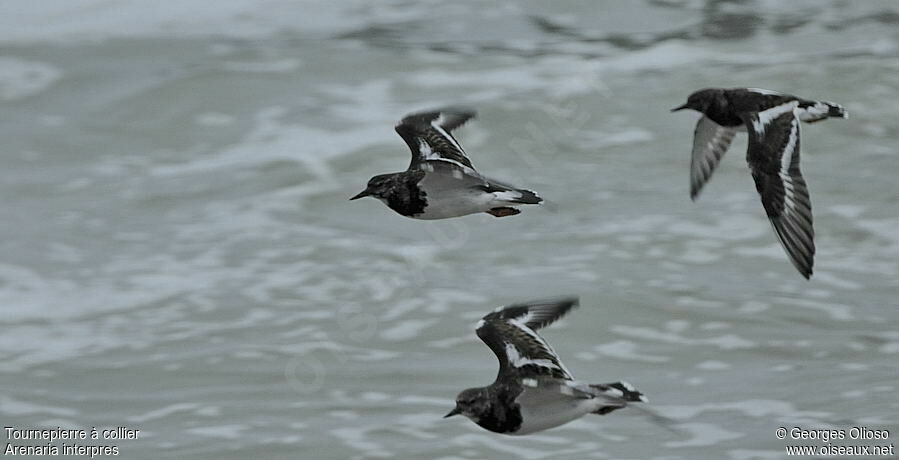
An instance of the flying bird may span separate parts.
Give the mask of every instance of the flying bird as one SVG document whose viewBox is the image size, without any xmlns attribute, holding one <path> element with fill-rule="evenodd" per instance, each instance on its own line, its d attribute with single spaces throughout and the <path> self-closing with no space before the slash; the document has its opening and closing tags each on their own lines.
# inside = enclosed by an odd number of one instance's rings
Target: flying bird
<svg viewBox="0 0 899 460">
<path fill-rule="evenodd" d="M 807 279 L 812 275 L 815 251 L 813 221 L 809 193 L 800 169 L 800 121 L 815 122 L 831 117 L 848 118 L 848 113 L 837 103 L 803 99 L 796 96 L 758 88 L 736 88 L 732 89 L 710 88 L 691 93 L 686 103 L 671 110 L 693 109 L 703 114 L 695 128 L 691 161 L 690 190 L 691 199 L 695 200 L 710 177 L 738 131 L 747 131 L 749 136 L 747 160 L 764 208 L 778 238 L 796 269 Z"/>
<path fill-rule="evenodd" d="M 373 176 L 364 190 L 349 200 L 370 196 L 377 198 L 397 213 L 411 218 L 428 220 L 449 218 L 484 212 L 499 217 L 515 215 L 521 212 L 516 206 L 524 204 L 538 204 L 543 200 L 533 191 L 522 189 L 485 177 L 476 171 L 461 145 L 452 134 L 454 130 L 476 115 L 473 110 L 457 108 L 446 108 L 438 110 L 409 114 L 394 128 L 411 150 L 412 160 L 406 171 Z"/>
<path fill-rule="evenodd" d="M 578 305 L 578 298 L 565 298 L 556 300 L 536 301 L 502 307 L 483 317 L 477 325 L 477 334 L 499 359 L 499 370 L 494 382 L 490 386 L 466 389 L 457 395 L 455 407 L 444 418 L 462 414 L 483 428 L 493 432 L 511 435 L 523 435 L 555 427 L 572 421 L 588 414 L 604 415 L 627 406 L 632 402 L 647 402 L 643 395 L 626 382 L 618 382 L 603 384 L 588 384 L 575 380 L 550 346 L 536 331 L 552 323 Z"/>
</svg>

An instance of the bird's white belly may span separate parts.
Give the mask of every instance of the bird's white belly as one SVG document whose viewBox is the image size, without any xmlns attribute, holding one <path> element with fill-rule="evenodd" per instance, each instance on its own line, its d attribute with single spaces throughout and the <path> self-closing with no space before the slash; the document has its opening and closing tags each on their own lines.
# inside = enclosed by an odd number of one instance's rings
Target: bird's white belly
<svg viewBox="0 0 899 460">
<path fill-rule="evenodd" d="M 491 207 L 496 207 L 494 194 L 461 189 L 458 191 L 446 191 L 435 196 L 426 196 L 427 204 L 423 213 L 418 215 L 414 218 L 429 220 L 449 218 L 488 211 Z"/>
<path fill-rule="evenodd" d="M 589 398 L 577 398 L 561 394 L 556 386 L 548 388 L 526 388 L 516 400 L 520 405 L 523 422 L 519 430 L 509 434 L 516 435 L 523 435 L 559 426 L 577 419 L 598 409 L 602 404 L 600 400 Z"/>
</svg>

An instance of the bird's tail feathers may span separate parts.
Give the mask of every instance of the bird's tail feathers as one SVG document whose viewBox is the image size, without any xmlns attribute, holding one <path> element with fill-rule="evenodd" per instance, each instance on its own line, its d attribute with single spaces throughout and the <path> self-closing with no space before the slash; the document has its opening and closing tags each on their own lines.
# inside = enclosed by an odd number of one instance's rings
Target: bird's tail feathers
<svg viewBox="0 0 899 460">
<path fill-rule="evenodd" d="M 630 384 L 624 381 L 610 383 L 589 385 L 590 387 L 600 392 L 605 396 L 610 396 L 628 402 L 648 402 L 648 400 L 641 392 L 637 390 Z"/>
<path fill-rule="evenodd" d="M 517 202 L 525 204 L 538 204 L 544 200 L 534 192 L 530 190 L 524 189 L 519 189 L 515 190 L 521 195 L 516 201 Z"/>
<path fill-rule="evenodd" d="M 848 112 L 839 104 L 826 101 L 819 101 L 810 104 L 804 107 L 800 106 L 799 117 L 801 120 L 809 123 L 819 121 L 828 118 L 848 118 Z"/>
<path fill-rule="evenodd" d="M 615 410 L 627 407 L 640 413 L 645 416 L 649 417 L 653 422 L 671 432 L 680 434 L 680 430 L 676 428 L 676 421 L 642 405 L 627 404 L 631 402 L 648 402 L 648 399 L 631 385 L 624 381 L 611 383 L 588 385 L 609 403 L 593 412 L 595 414 L 604 415 Z"/>
<path fill-rule="evenodd" d="M 537 204 L 544 200 L 534 192 L 526 189 L 516 189 L 512 188 L 506 189 L 501 189 L 497 187 L 486 188 L 486 190 L 493 193 L 497 199 L 512 204 Z"/>
<path fill-rule="evenodd" d="M 848 118 L 848 113 L 841 105 L 831 102 L 823 101 L 822 103 L 828 107 L 828 117 Z"/>
</svg>

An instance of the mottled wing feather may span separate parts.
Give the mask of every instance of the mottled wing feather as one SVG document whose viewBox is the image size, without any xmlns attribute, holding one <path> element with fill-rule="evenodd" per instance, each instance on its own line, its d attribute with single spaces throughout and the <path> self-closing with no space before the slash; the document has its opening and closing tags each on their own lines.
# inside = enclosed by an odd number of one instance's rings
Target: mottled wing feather
<svg viewBox="0 0 899 460">
<path fill-rule="evenodd" d="M 501 308 L 485 316 L 478 325 L 477 334 L 491 348 L 501 364 L 496 381 L 518 378 L 550 377 L 571 381 L 572 376 L 549 345 L 535 330 L 550 324 L 572 309 L 577 303 L 577 299 L 562 299 L 553 301 L 546 301 L 513 305 Z"/>
<path fill-rule="evenodd" d="M 457 164 L 461 167 L 473 169 L 471 162 L 465 153 L 461 145 L 452 134 L 453 130 L 475 116 L 475 111 L 457 108 L 447 108 L 440 110 L 411 114 L 402 119 L 395 127 L 396 132 L 402 137 L 411 150 L 412 158 L 409 169 L 416 168 L 425 161 L 432 160 L 446 161 Z"/>
<path fill-rule="evenodd" d="M 757 88 L 735 88 L 728 90 L 730 106 L 736 111 L 742 113 L 756 113 L 778 108 L 793 101 L 800 100 L 795 96 L 779 92 Z"/>
<path fill-rule="evenodd" d="M 805 278 L 811 277 L 815 250 L 813 222 L 809 193 L 800 169 L 800 124 L 794 110 L 797 105 L 795 101 L 747 117 L 747 127 L 749 134 L 747 158 L 758 193 L 776 234 L 793 264 Z"/>
<path fill-rule="evenodd" d="M 511 305 L 500 308 L 484 317 L 485 320 L 498 318 L 508 320 L 517 320 L 524 323 L 528 327 L 536 330 L 546 326 L 568 313 L 570 310 L 578 305 L 578 299 L 573 297 L 571 298 L 543 300 Z"/>
<path fill-rule="evenodd" d="M 736 129 L 724 127 L 716 123 L 706 116 L 702 116 L 697 123 L 694 134 L 694 140 L 691 160 L 690 193 L 691 199 L 695 200 L 702 188 L 710 178 L 721 159 L 729 147 L 736 133 Z"/>
</svg>

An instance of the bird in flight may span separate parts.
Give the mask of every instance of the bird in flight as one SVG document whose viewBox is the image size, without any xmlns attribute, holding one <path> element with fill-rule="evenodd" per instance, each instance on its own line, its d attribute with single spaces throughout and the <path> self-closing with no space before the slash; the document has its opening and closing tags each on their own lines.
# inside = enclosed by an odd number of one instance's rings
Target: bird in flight
<svg viewBox="0 0 899 460">
<path fill-rule="evenodd" d="M 800 121 L 815 122 L 831 117 L 847 118 L 847 112 L 840 105 L 830 102 L 809 100 L 769 90 L 754 88 L 736 88 L 732 89 L 710 88 L 691 93 L 686 103 L 671 110 L 693 109 L 703 114 L 695 128 L 691 161 L 690 186 L 691 199 L 695 200 L 710 177 L 738 131 L 746 131 L 749 137 L 747 159 L 756 187 L 767 215 L 779 240 L 796 269 L 807 279 L 812 275 L 815 250 L 813 220 L 808 189 L 800 170 Z"/>
<path fill-rule="evenodd" d="M 443 219 L 484 212 L 500 218 L 521 213 L 517 206 L 525 204 L 538 204 L 543 200 L 532 191 L 515 187 L 486 177 L 477 172 L 460 144 L 451 132 L 476 115 L 474 111 L 460 108 L 446 108 L 439 110 L 409 114 L 394 128 L 411 150 L 412 160 L 406 171 L 373 176 L 364 190 L 349 200 L 370 196 L 377 198 L 397 213 L 411 218 L 428 220 Z"/>
<path fill-rule="evenodd" d="M 457 395 L 455 407 L 444 418 L 462 414 L 483 428 L 493 432 L 511 435 L 523 435 L 555 427 L 572 421 L 588 414 L 604 415 L 627 406 L 632 402 L 647 402 L 643 395 L 626 382 L 618 382 L 603 384 L 588 384 L 575 380 L 550 346 L 536 331 L 552 323 L 578 305 L 578 299 L 573 297 L 546 301 L 535 301 L 502 307 L 483 317 L 477 325 L 476 333 L 493 352 L 499 361 L 499 370 L 494 382 L 488 386 L 466 389 Z"/>
</svg>

